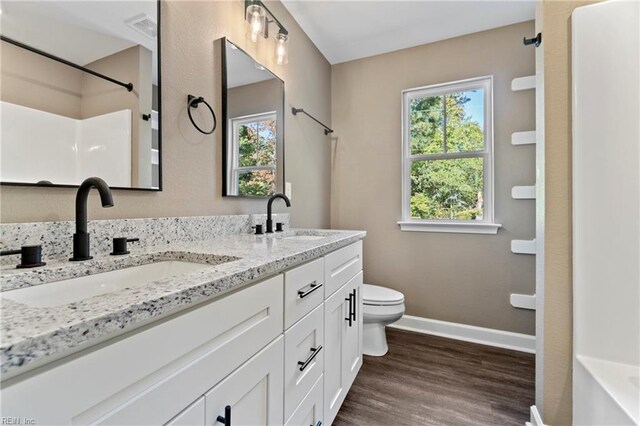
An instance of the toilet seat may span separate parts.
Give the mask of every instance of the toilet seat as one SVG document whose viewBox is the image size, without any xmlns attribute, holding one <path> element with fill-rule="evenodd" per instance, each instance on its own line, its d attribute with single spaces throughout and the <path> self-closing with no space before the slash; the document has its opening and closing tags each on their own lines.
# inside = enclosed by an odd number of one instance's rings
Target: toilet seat
<svg viewBox="0 0 640 426">
<path fill-rule="evenodd" d="M 404 295 L 398 291 L 384 287 L 367 284 L 363 284 L 363 304 L 371 306 L 384 306 L 399 305 L 404 303 Z"/>
</svg>

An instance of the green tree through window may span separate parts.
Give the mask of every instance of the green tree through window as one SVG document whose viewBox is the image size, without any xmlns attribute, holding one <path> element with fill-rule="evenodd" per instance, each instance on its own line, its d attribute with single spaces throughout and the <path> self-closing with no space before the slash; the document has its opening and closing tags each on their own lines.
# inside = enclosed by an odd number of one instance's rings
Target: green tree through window
<svg viewBox="0 0 640 426">
<path fill-rule="evenodd" d="M 483 203 L 485 158 L 484 107 L 484 87 L 475 89 L 445 93 L 434 96 L 414 97 L 409 104 L 409 134 L 410 178 L 410 214 L 412 219 L 442 220 L 482 220 L 484 209 Z"/>
</svg>

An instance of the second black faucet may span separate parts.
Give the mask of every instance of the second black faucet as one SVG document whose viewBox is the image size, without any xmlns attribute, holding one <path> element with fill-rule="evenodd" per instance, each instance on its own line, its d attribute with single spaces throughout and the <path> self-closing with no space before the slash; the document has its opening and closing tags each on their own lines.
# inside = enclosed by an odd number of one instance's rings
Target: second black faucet
<svg viewBox="0 0 640 426">
<path fill-rule="evenodd" d="M 283 199 L 287 207 L 290 207 L 291 205 L 289 198 L 285 195 L 281 193 L 277 193 L 269 198 L 267 206 L 267 214 L 266 229 L 266 233 L 273 233 L 272 207 L 274 201 L 279 198 Z"/>
</svg>

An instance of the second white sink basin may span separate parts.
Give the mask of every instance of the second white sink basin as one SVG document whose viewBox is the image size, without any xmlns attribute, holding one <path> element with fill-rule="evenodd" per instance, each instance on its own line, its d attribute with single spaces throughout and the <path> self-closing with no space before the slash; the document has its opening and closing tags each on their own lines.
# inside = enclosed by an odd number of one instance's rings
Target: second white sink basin
<svg viewBox="0 0 640 426">
<path fill-rule="evenodd" d="M 171 260 L 153 263 L 74 278 L 0 293 L 0 297 L 35 307 L 49 307 L 62 305 L 113 292 L 127 288 L 138 287 L 152 282 L 202 270 L 212 265 Z"/>
<path fill-rule="evenodd" d="M 326 236 L 308 235 L 295 235 L 293 236 L 283 237 L 283 239 L 288 240 L 313 241 L 321 239 L 326 238 Z"/>
</svg>

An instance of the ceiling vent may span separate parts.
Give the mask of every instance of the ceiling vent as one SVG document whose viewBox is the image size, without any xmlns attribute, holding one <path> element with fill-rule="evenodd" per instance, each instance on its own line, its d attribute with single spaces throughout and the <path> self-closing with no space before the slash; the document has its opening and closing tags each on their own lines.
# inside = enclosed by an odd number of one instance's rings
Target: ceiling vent
<svg viewBox="0 0 640 426">
<path fill-rule="evenodd" d="M 155 21 L 150 17 L 146 14 L 143 13 L 135 16 L 125 21 L 126 24 L 138 32 L 148 37 L 152 38 L 156 38 L 157 34 L 157 25 Z"/>
</svg>

